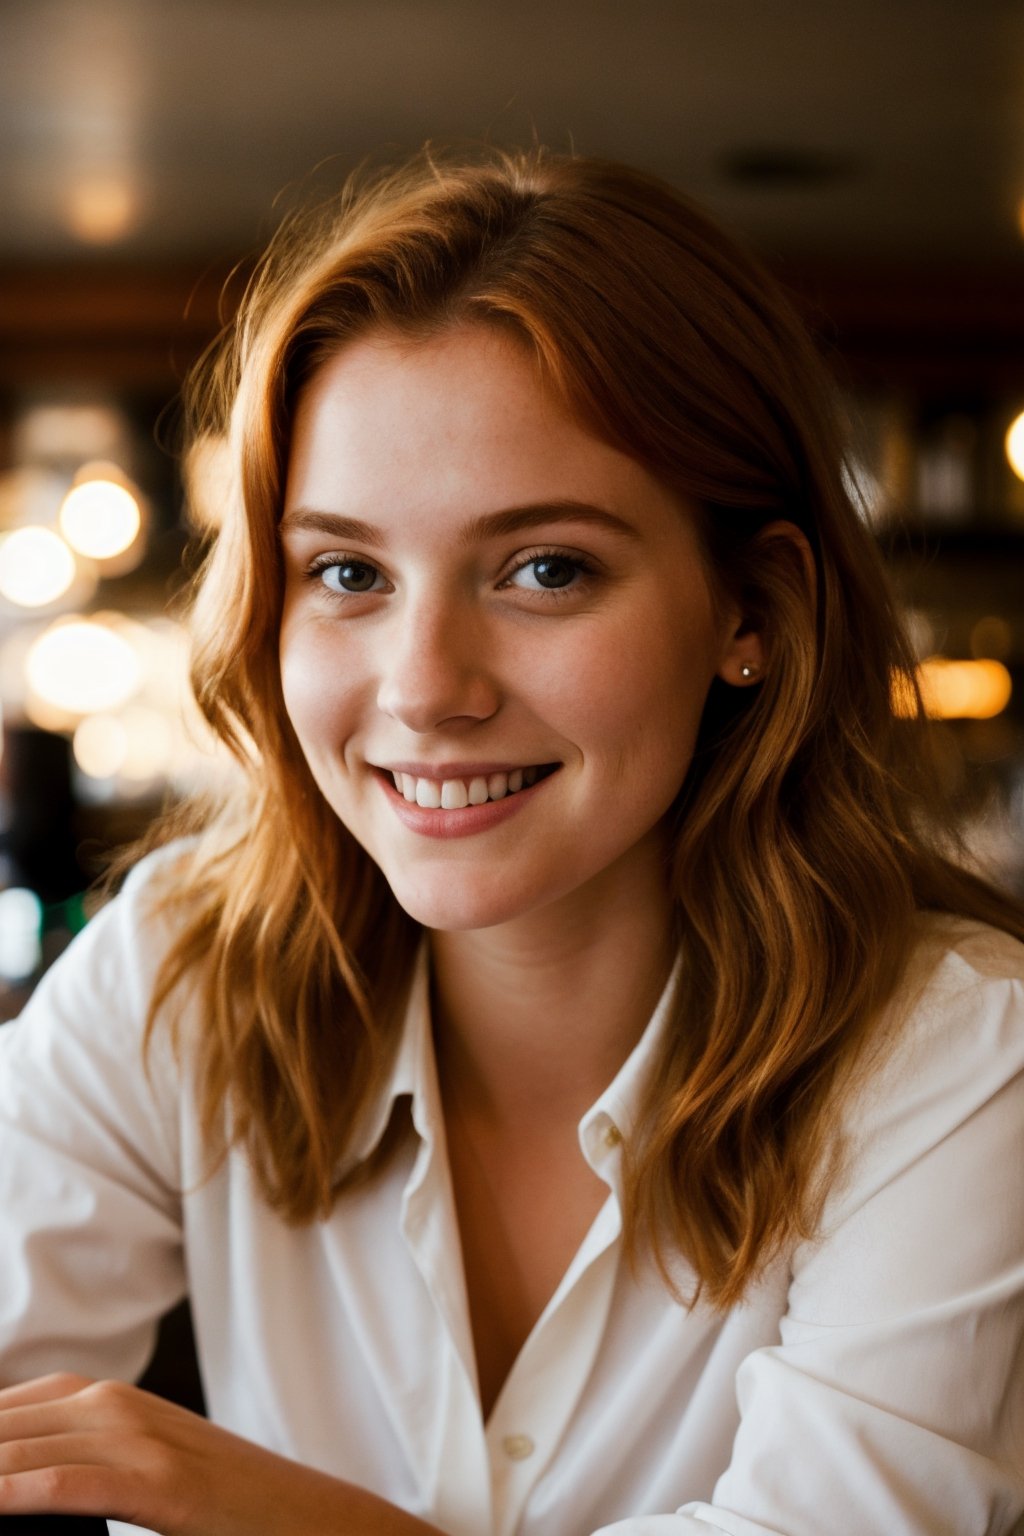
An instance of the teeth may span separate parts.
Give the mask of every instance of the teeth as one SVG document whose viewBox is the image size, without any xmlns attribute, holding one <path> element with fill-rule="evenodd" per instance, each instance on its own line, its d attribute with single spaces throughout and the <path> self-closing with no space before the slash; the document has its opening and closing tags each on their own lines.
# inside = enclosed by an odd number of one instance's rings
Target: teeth
<svg viewBox="0 0 1024 1536">
<path fill-rule="evenodd" d="M 471 778 L 468 782 L 458 779 L 439 781 L 398 772 L 392 774 L 395 788 L 408 803 L 431 809 L 459 810 L 504 798 L 534 784 L 538 779 L 539 768 L 535 766 Z"/>
<path fill-rule="evenodd" d="M 468 792 L 465 784 L 459 780 L 451 780 L 442 782 L 440 803 L 442 808 L 450 810 L 454 809 L 458 810 L 466 808 L 468 804 Z"/>
<path fill-rule="evenodd" d="M 475 777 L 470 782 L 468 789 L 468 801 L 470 805 L 479 805 L 485 803 L 488 799 L 488 786 L 487 779 L 483 777 Z"/>
</svg>

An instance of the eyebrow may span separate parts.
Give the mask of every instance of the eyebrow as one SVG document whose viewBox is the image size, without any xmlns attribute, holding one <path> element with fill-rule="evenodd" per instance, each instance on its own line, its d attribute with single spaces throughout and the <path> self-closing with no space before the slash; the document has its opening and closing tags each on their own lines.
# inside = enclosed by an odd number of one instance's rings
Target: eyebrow
<svg viewBox="0 0 1024 1536">
<path fill-rule="evenodd" d="M 468 545 L 554 523 L 571 522 L 602 528 L 633 540 L 639 540 L 642 536 L 637 528 L 617 515 L 588 503 L 566 499 L 501 509 L 472 519 L 458 531 L 459 542 Z M 386 541 L 380 529 L 365 521 L 313 508 L 299 507 L 284 514 L 280 526 L 282 534 L 297 531 L 319 532 L 340 540 L 358 543 L 370 548 L 384 548 Z"/>
</svg>

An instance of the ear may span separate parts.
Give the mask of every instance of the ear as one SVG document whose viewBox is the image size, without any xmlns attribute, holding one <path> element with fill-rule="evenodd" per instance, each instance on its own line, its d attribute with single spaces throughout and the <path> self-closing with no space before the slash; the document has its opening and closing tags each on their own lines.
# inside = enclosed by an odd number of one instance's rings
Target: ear
<svg viewBox="0 0 1024 1536">
<path fill-rule="evenodd" d="M 813 552 L 804 533 L 792 522 L 778 520 L 763 526 L 751 543 L 747 564 L 751 575 L 749 590 L 767 593 L 772 586 L 777 590 L 780 577 L 784 577 L 786 584 L 798 599 L 804 600 L 813 618 L 817 597 L 817 573 Z M 716 676 L 732 687 L 751 687 L 763 681 L 770 660 L 766 628 L 765 604 L 759 604 L 756 614 L 744 607 L 742 594 L 739 599 L 730 603 L 727 609 L 727 630 Z"/>
</svg>

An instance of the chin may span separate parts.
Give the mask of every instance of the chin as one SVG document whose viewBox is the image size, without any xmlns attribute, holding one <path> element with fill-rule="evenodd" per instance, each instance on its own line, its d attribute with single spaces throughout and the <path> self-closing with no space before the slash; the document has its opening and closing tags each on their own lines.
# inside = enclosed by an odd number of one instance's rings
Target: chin
<svg viewBox="0 0 1024 1536">
<path fill-rule="evenodd" d="M 463 932 L 494 927 L 521 917 L 542 903 L 507 888 L 484 888 L 471 881 L 460 881 L 450 875 L 439 886 L 430 881 L 419 884 L 406 880 L 390 882 L 393 895 L 409 916 L 426 928 L 443 932 Z"/>
</svg>

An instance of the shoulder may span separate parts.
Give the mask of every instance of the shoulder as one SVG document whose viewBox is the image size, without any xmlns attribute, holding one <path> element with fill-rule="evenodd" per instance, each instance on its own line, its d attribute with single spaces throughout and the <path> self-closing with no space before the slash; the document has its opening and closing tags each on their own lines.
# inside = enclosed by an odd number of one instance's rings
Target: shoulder
<svg viewBox="0 0 1024 1536">
<path fill-rule="evenodd" d="M 1024 945 L 1009 934 L 984 924 L 929 914 L 922 921 L 921 935 L 882 1022 L 882 1048 L 891 1047 L 894 1054 L 888 1071 L 898 1080 L 912 1078 L 926 1069 L 933 1080 L 956 1075 L 969 1068 L 978 1081 L 991 1085 L 1024 1068 Z"/>
<path fill-rule="evenodd" d="M 884 1011 L 858 1083 L 848 1098 L 843 1118 L 846 1162 L 853 1177 L 840 1181 L 839 1204 L 858 1203 L 946 1140 L 1005 1146 L 1006 1136 L 1024 1135 L 1024 945 L 1008 934 L 982 924 L 931 914 L 923 919 L 920 937 L 897 990 Z"/>
<path fill-rule="evenodd" d="M 39 983 L 19 1022 L 2 1031 L 7 1050 L 27 1037 L 18 1025 L 29 1022 L 36 1041 L 51 1028 L 100 1030 L 109 1036 L 129 1030 L 135 1036 L 144 1028 L 155 978 L 180 923 L 169 900 L 191 856 L 191 844 L 180 840 L 145 856 L 130 872 L 118 894 L 104 904 Z"/>
<path fill-rule="evenodd" d="M 1024 943 L 1004 931 L 980 922 L 928 913 L 922 921 L 922 931 L 914 961 L 942 988 L 960 992 L 989 982 L 1006 983 L 1019 987 L 1024 979 Z"/>
<path fill-rule="evenodd" d="M 174 927 L 163 911 L 163 897 L 172 886 L 186 849 L 172 845 L 142 860 L 129 876 L 119 894 L 98 912 L 41 980 L 19 1019 L 0 1028 L 0 1144 L 9 1158 L 22 1145 L 65 1149 L 60 1156 L 74 1157 L 76 1146 L 99 1160 L 109 1152 L 114 1167 L 116 1149 L 131 1146 L 169 1188 L 176 1177 L 180 1073 L 178 1059 L 167 1032 L 161 1031 L 148 1054 L 144 1044 L 155 977 L 173 939 Z"/>
</svg>

